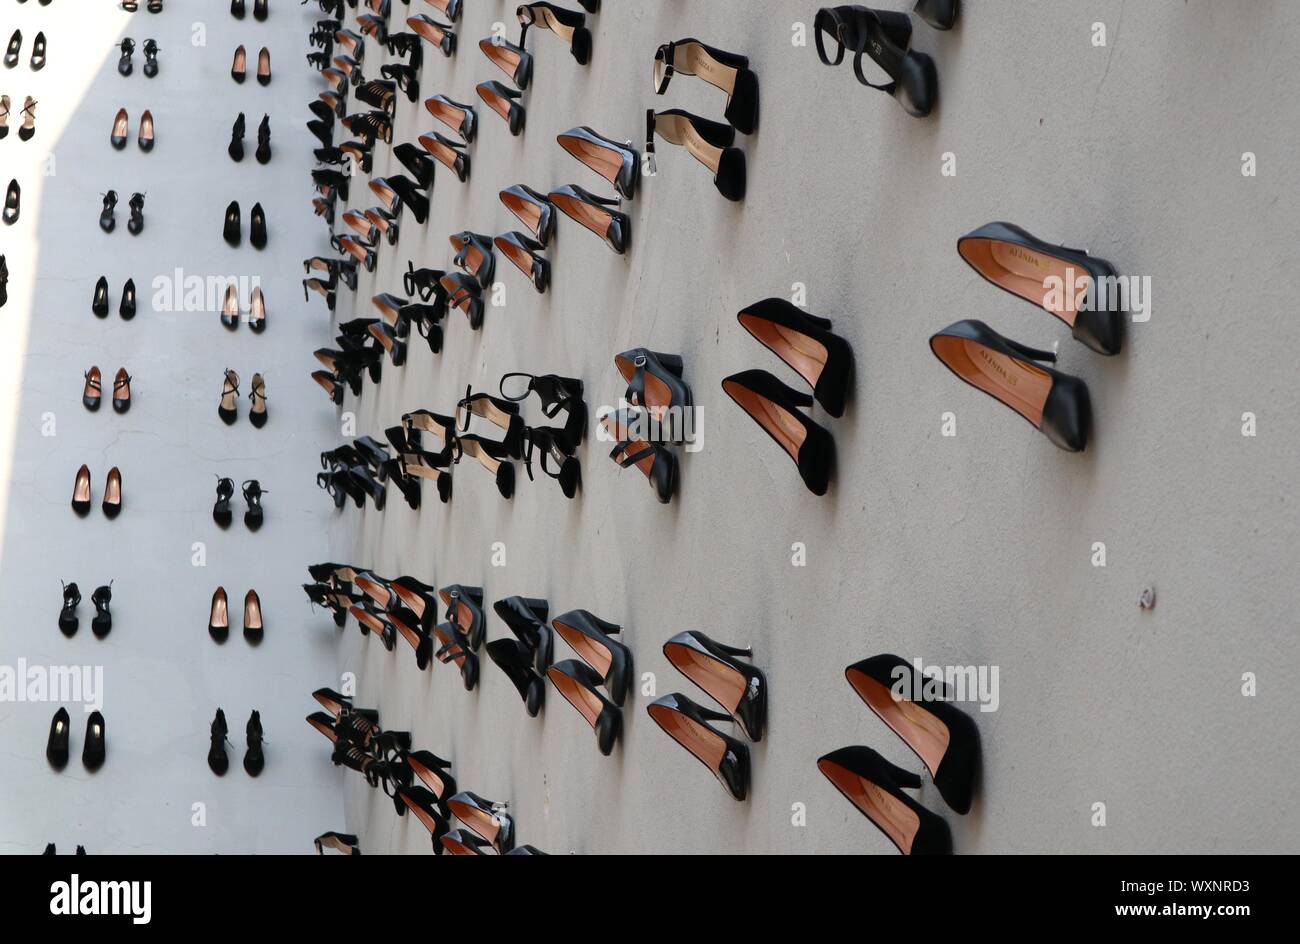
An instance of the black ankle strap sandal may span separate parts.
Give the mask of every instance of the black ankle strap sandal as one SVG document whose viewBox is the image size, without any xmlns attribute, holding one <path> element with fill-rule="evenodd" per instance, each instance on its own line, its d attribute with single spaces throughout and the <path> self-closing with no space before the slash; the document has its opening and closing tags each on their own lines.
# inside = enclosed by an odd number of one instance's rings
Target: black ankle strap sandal
<svg viewBox="0 0 1300 944">
<path fill-rule="evenodd" d="M 684 430 L 677 429 L 677 421 L 681 418 L 672 416 L 669 411 L 681 414 L 693 407 L 693 396 L 691 388 L 681 380 L 684 367 L 681 356 L 656 352 L 643 348 L 637 348 L 615 355 L 614 364 L 628 385 L 625 394 L 625 399 L 634 406 L 647 408 L 657 421 L 671 420 L 673 429 L 666 438 L 677 442 L 684 434 Z"/>
<path fill-rule="evenodd" d="M 815 43 L 820 60 L 827 65 L 839 65 L 846 49 L 854 51 L 854 74 L 860 83 L 891 95 L 911 115 L 922 118 L 930 113 L 937 98 L 938 82 L 933 60 L 926 54 L 910 49 L 911 21 L 906 12 L 878 11 L 855 5 L 819 8 L 814 21 Z M 871 83 L 862 71 L 862 58 L 864 51 L 883 69 L 892 81 L 882 84 Z M 834 60 L 826 53 L 827 38 L 836 44 Z"/>
<path fill-rule="evenodd" d="M 492 283 L 495 272 L 495 255 L 493 251 L 493 239 L 467 230 L 449 236 L 450 245 L 455 252 L 453 263 L 477 279 L 481 288 L 487 289 Z"/>
<path fill-rule="evenodd" d="M 567 43 L 574 58 L 581 65 L 589 64 L 593 38 L 585 25 L 585 15 L 581 12 L 558 7 L 548 2 L 535 2 L 517 6 L 516 15 L 521 25 L 519 44 L 522 48 L 529 28 L 535 25 L 552 31 Z"/>
<path fill-rule="evenodd" d="M 677 480 L 677 458 L 671 450 L 640 435 L 638 431 L 646 426 L 645 414 L 638 411 L 619 410 L 601 417 L 601 424 L 616 443 L 609 456 L 622 468 L 636 467 L 648 478 L 660 503 L 668 504 L 676 490 Z"/>
<path fill-rule="evenodd" d="M 757 128 L 759 95 L 757 76 L 748 67 L 748 57 L 727 52 L 707 45 L 692 37 L 661 44 L 656 51 L 654 66 L 654 90 L 657 95 L 665 94 L 674 74 L 697 76 L 728 94 L 725 116 L 734 129 L 744 134 L 753 134 Z"/>
<path fill-rule="evenodd" d="M 484 305 L 478 281 L 472 276 L 465 273 L 445 273 L 440 280 L 440 284 L 446 293 L 449 307 L 460 309 L 468 318 L 471 330 L 478 330 L 482 327 Z"/>
</svg>

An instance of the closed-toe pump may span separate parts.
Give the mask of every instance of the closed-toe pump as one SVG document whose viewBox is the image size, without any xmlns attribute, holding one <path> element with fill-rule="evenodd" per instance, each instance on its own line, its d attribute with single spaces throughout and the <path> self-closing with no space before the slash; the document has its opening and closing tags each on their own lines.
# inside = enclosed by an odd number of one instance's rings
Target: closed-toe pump
<svg viewBox="0 0 1300 944">
<path fill-rule="evenodd" d="M 532 666 L 533 653 L 525 644 L 515 639 L 504 638 L 490 641 L 486 645 L 488 656 L 506 675 L 515 687 L 525 704 L 528 715 L 535 718 L 540 711 L 544 699 L 545 685 L 542 677 L 535 672 Z"/>
<path fill-rule="evenodd" d="M 599 674 L 614 704 L 620 706 L 624 703 L 631 679 L 632 665 L 631 650 L 625 645 L 611 638 L 622 630 L 618 625 L 601 619 L 586 610 L 579 609 L 567 612 L 553 619 L 552 624 L 557 634 L 589 665 Z"/>
<path fill-rule="evenodd" d="M 230 625 L 229 620 L 229 607 L 227 594 L 225 588 L 218 586 L 211 597 L 208 631 L 213 640 L 219 643 L 224 642 L 228 637 Z"/>
<path fill-rule="evenodd" d="M 250 228 L 249 239 L 252 246 L 261 251 L 267 244 L 267 224 L 264 211 L 260 202 L 254 205 L 250 214 Z"/>
<path fill-rule="evenodd" d="M 110 142 L 115 149 L 121 150 L 125 148 L 128 139 L 129 125 L 128 113 L 125 108 L 120 108 L 115 118 L 110 136 Z"/>
<path fill-rule="evenodd" d="M 74 492 L 71 504 L 74 510 L 78 515 L 83 517 L 89 513 L 91 505 L 91 480 L 88 465 L 82 464 L 75 477 L 74 484 Z"/>
<path fill-rule="evenodd" d="M 731 716 L 703 708 L 685 696 L 678 693 L 672 693 L 657 699 L 647 707 L 647 712 L 663 730 L 709 769 L 733 798 L 742 801 L 747 798 L 750 776 L 750 759 L 748 746 L 741 741 L 712 727 L 709 721 L 731 721 Z"/>
<path fill-rule="evenodd" d="M 488 800 L 469 791 L 464 791 L 454 795 L 447 800 L 448 807 L 453 815 L 475 834 L 491 845 L 498 854 L 504 854 L 514 847 L 515 826 L 513 818 L 508 814 L 508 804 Z"/>
<path fill-rule="evenodd" d="M 494 602 L 493 609 L 531 653 L 532 665 L 538 675 L 543 675 L 551 663 L 553 647 L 553 633 L 547 621 L 549 609 L 548 600 L 513 596 Z"/>
<path fill-rule="evenodd" d="M 563 185 L 547 195 L 548 200 L 567 216 L 602 238 L 610 249 L 619 254 L 625 254 L 630 247 L 631 239 L 631 220 L 628 215 L 616 209 L 618 201 L 597 196 L 576 185 Z"/>
<path fill-rule="evenodd" d="M 606 756 L 610 755 L 622 729 L 622 716 L 620 710 L 597 689 L 604 682 L 599 673 L 583 662 L 576 660 L 564 660 L 548 667 L 547 677 L 564 698 L 580 713 L 596 733 L 599 751 Z"/>
<path fill-rule="evenodd" d="M 46 756 L 49 764 L 57 770 L 61 769 L 66 766 L 69 750 L 70 718 L 66 708 L 60 707 L 55 713 L 51 722 L 47 743 Z"/>
<path fill-rule="evenodd" d="M 244 602 L 243 619 L 243 635 L 250 644 L 257 644 L 262 641 L 264 634 L 264 619 L 259 596 L 255 590 L 249 589 L 246 594 Z"/>
<path fill-rule="evenodd" d="M 828 489 L 835 454 L 833 436 L 799 409 L 812 406 L 813 398 L 789 387 L 766 371 L 748 370 L 723 378 L 722 388 L 794 461 L 807 488 L 815 495 L 824 495 Z"/>
<path fill-rule="evenodd" d="M 223 227 L 223 237 L 226 242 L 233 247 L 239 247 L 242 237 L 242 229 L 240 205 L 237 201 L 231 201 L 226 210 Z"/>
<path fill-rule="evenodd" d="M 123 368 L 119 368 L 115 375 L 113 384 L 112 403 L 114 411 L 121 415 L 129 411 L 132 400 L 130 385 L 132 377 Z"/>
<path fill-rule="evenodd" d="M 247 52 L 245 46 L 239 45 L 235 51 L 233 58 L 230 76 L 238 83 L 244 83 L 247 71 Z"/>
<path fill-rule="evenodd" d="M 95 711 L 88 716 L 82 754 L 83 766 L 90 771 L 95 771 L 103 764 L 106 754 L 106 743 L 105 720 L 101 712 Z"/>
<path fill-rule="evenodd" d="M 628 199 L 633 198 L 640 178 L 641 162 L 640 155 L 634 148 L 603 136 L 586 126 L 579 126 L 557 135 L 557 141 L 564 150 L 612 184 L 620 195 Z"/>
<path fill-rule="evenodd" d="M 142 114 L 137 139 L 138 145 L 142 151 L 149 152 L 153 150 L 156 138 L 154 119 L 151 110 L 146 109 Z"/>
<path fill-rule="evenodd" d="M 919 789 L 922 781 L 917 775 L 891 764 L 872 749 L 864 746 L 850 746 L 833 751 L 818 759 L 817 766 L 824 776 L 905 855 L 948 854 L 952 852 L 951 833 L 945 821 L 904 793 L 903 789 Z"/>
<path fill-rule="evenodd" d="M 136 287 L 133 279 L 129 278 L 124 284 L 119 305 L 119 316 L 124 320 L 130 320 L 135 316 L 137 308 L 137 298 Z"/>
<path fill-rule="evenodd" d="M 512 136 L 517 136 L 522 133 L 526 122 L 526 110 L 519 101 L 522 93 L 492 79 L 476 86 L 476 92 L 488 107 L 506 121 L 509 130 Z"/>
<path fill-rule="evenodd" d="M 82 401 L 85 408 L 92 412 L 97 411 L 102 400 L 101 379 L 101 371 L 97 366 L 93 366 L 84 374 L 85 380 Z"/>
<path fill-rule="evenodd" d="M 107 317 L 109 313 L 108 286 L 108 281 L 105 276 L 101 276 L 96 283 L 92 300 L 92 311 L 95 316 L 102 318 Z"/>
<path fill-rule="evenodd" d="M 671 664 L 703 690 L 727 711 L 752 742 L 761 740 L 767 713 L 767 682 L 762 670 L 740 661 L 737 657 L 752 658 L 751 649 L 724 645 L 697 631 L 687 631 L 678 634 L 663 645 L 663 652 Z"/>
<path fill-rule="evenodd" d="M 844 339 L 831 332 L 832 321 L 809 314 L 783 298 L 769 298 L 748 306 L 737 314 L 737 321 L 756 339 L 802 376 L 813 387 L 813 396 L 832 417 L 839 417 L 843 415 L 852 366 L 852 350 Z"/>
</svg>

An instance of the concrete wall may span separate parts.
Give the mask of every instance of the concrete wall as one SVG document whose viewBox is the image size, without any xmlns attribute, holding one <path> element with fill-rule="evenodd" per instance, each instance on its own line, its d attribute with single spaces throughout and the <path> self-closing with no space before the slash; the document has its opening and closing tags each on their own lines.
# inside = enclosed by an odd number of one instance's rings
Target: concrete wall
<svg viewBox="0 0 1300 944">
<path fill-rule="evenodd" d="M 94 775 L 80 765 L 86 711 L 71 704 L 73 758 L 62 774 L 51 771 L 43 754 L 54 704 L 0 702 L 0 851 L 38 853 L 49 840 L 68 854 L 80 842 L 92 853 L 310 852 L 312 836 L 343 823 L 339 781 L 320 737 L 301 720 L 314 708 L 309 692 L 333 679 L 334 649 L 327 619 L 313 618 L 300 589 L 306 563 L 322 556 L 328 512 L 312 482 L 317 453 L 338 431 L 305 375 L 325 319 L 301 299 L 299 262 L 327 244 L 309 206 L 310 137 L 302 123 L 315 83 L 300 59 L 310 15 L 297 4 L 278 0 L 267 23 L 232 20 L 225 5 L 169 2 L 161 16 L 63 0 L 51 6 L 4 4 L 0 31 L 24 30 L 24 60 L 0 82 L 14 101 L 11 128 L 27 93 L 39 99 L 35 138 L 0 140 L 0 174 L 18 177 L 25 193 L 22 219 L 0 233 L 11 274 L 0 375 L 0 516 L 1 666 L 82 664 L 103 667 L 108 758 Z M 152 282 L 180 267 L 187 275 L 260 277 L 271 315 L 266 333 L 225 332 L 215 311 L 151 311 Z M 265 527 L 251 536 L 240 520 L 223 534 L 210 518 L 216 474 L 259 479 L 267 490 Z M 240 372 L 245 396 L 254 371 L 266 374 L 271 422 L 257 431 L 244 419 L 228 428 L 215 415 L 224 367 Z M 106 402 L 94 415 L 81 407 L 82 373 L 96 363 L 109 386 L 119 365 L 134 375 L 132 410 L 118 417 Z M 270 246 L 232 250 L 221 239 L 222 216 L 231 198 L 248 211 L 260 199 L 270 220 Z M 241 109 L 254 133 L 264 112 L 271 113 L 274 159 L 264 168 L 249 156 L 237 166 L 225 154 L 231 125 Z M 271 47 L 275 72 L 270 88 L 229 79 L 231 54 L 238 43 Z M 208 726 L 217 705 L 226 710 L 231 728 L 231 772 L 220 780 L 207 768 Z M 243 773 L 244 725 L 252 708 L 260 709 L 267 741 L 267 769 L 256 781 Z M 206 634 L 209 598 L 219 583 L 231 594 L 235 632 L 220 648 Z M 251 586 L 260 592 L 267 627 L 264 644 L 252 649 L 240 635 L 243 593 Z M 81 631 L 68 641 L 56 627 L 62 577 L 82 587 Z M 90 635 L 91 592 L 113 578 L 114 630 L 102 643 Z M 95 510 L 83 521 L 69 509 L 74 473 L 83 461 L 94 472 Z M 111 523 L 99 511 L 105 474 L 115 464 L 124 475 L 125 511 Z M 120 195 L 117 232 L 106 236 L 96 227 L 102 193 L 111 187 Z M 119 106 L 132 115 L 132 142 L 124 152 L 112 151 L 107 136 Z M 157 147 L 143 155 L 133 142 L 139 115 L 147 107 L 156 117 Z M 111 282 L 113 313 L 101 322 L 89 311 L 93 287 L 100 274 Z M 121 286 L 129 276 L 138 283 L 141 311 L 128 323 L 116 316 Z M 126 202 L 134 191 L 147 191 L 145 233 L 128 235 Z M 49 39 L 48 65 L 36 74 L 26 68 L 31 41 L 42 28 Z M 125 35 L 137 41 L 134 75 L 118 76 L 116 43 Z M 141 45 L 151 36 L 162 46 L 158 78 L 143 77 Z M 194 543 L 206 544 L 206 567 L 191 566 Z M 196 802 L 206 804 L 206 828 L 192 826 Z M 197 26 L 206 28 L 206 46 L 191 45 Z"/>
</svg>

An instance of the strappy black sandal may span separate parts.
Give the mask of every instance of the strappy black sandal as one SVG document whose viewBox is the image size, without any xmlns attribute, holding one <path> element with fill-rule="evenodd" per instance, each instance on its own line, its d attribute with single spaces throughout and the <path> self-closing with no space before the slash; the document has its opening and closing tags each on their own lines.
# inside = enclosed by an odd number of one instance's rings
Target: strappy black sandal
<svg viewBox="0 0 1300 944">
<path fill-rule="evenodd" d="M 558 7 L 548 2 L 535 2 L 517 6 L 516 15 L 521 25 L 519 44 L 522 48 L 529 28 L 535 25 L 552 31 L 567 43 L 574 58 L 581 66 L 590 62 L 592 46 L 592 35 L 585 25 L 585 15 L 580 12 Z"/>
<path fill-rule="evenodd" d="M 499 386 L 501 396 L 508 401 L 515 403 L 523 402 L 531 393 L 536 393 L 541 404 L 544 416 L 548 419 L 554 419 L 563 411 L 567 416 L 563 432 L 564 438 L 563 447 L 565 452 L 571 456 L 584 439 L 587 413 L 582 380 L 574 378 L 562 377 L 554 374 L 534 375 L 523 372 L 509 372 L 502 376 Z"/>
<path fill-rule="evenodd" d="M 502 444 L 473 434 L 457 435 L 455 442 L 455 461 L 457 465 L 466 454 L 475 459 L 494 476 L 498 491 L 503 498 L 508 499 L 512 498 L 515 481 L 515 471 L 508 454 Z"/>
<path fill-rule="evenodd" d="M 506 120 L 511 134 L 517 136 L 522 132 L 526 119 L 526 113 L 524 107 L 518 103 L 521 93 L 507 87 L 496 81 L 489 81 L 479 84 L 476 88 L 479 97 L 496 113 Z"/>
<path fill-rule="evenodd" d="M 1091 417 L 1090 400 L 1086 384 L 1078 378 L 1035 363 L 1055 363 L 1055 353 L 1032 349 L 1002 336 L 979 320 L 962 320 L 930 337 L 930 349 L 956 376 L 1010 407 L 1061 449 L 1081 453 L 1086 447 Z"/>
<path fill-rule="evenodd" d="M 650 166 L 654 168 L 655 134 L 672 144 L 685 147 L 694 157 L 714 174 L 714 185 L 727 200 L 739 201 L 744 198 L 746 187 L 746 165 L 744 152 L 733 146 L 735 132 L 731 125 L 710 121 L 676 108 L 656 113 L 652 109 L 647 111 L 647 127 L 646 152 Z"/>
<path fill-rule="evenodd" d="M 447 294 L 440 284 L 440 279 L 445 275 L 445 271 L 426 268 L 416 269 L 412 260 L 408 262 L 408 270 L 403 276 L 403 282 L 405 291 L 408 296 L 418 296 L 426 303 L 437 295 L 445 314 Z"/>
<path fill-rule="evenodd" d="M 670 450 L 640 434 L 649 425 L 643 413 L 627 410 L 619 410 L 602 416 L 601 423 L 607 433 L 616 443 L 609 456 L 622 468 L 636 466 L 649 480 L 660 503 L 666 504 L 670 502 L 677 485 L 677 458 Z"/>
<path fill-rule="evenodd" d="M 576 185 L 565 185 L 547 194 L 548 200 L 564 214 L 600 236 L 615 253 L 624 254 L 631 245 L 631 222 L 629 216 L 613 208 L 619 206 L 618 200 L 600 198 Z"/>
<path fill-rule="evenodd" d="M 620 195 L 628 199 L 633 199 L 640 174 L 640 155 L 629 143 L 623 144 L 604 137 L 584 125 L 569 130 L 557 136 L 557 141 L 566 151 L 612 184 Z"/>
<path fill-rule="evenodd" d="M 471 330 L 479 330 L 482 326 L 484 304 L 479 283 L 474 277 L 465 273 L 453 273 L 444 273 L 440 281 L 441 286 L 447 294 L 448 306 L 462 311 L 468 318 Z"/>
<path fill-rule="evenodd" d="M 468 431 L 471 415 L 485 419 L 505 432 L 500 444 L 506 457 L 518 459 L 522 456 L 522 438 L 524 423 L 516 403 L 484 392 L 474 393 L 471 388 L 467 388 L 465 397 L 458 402 L 455 417 L 458 434 Z"/>
<path fill-rule="evenodd" d="M 432 116 L 460 135 L 468 143 L 473 141 L 476 128 L 476 114 L 474 106 L 458 103 L 439 93 L 424 101 L 424 105 Z"/>
<path fill-rule="evenodd" d="M 839 65 L 847 48 L 854 52 L 854 73 L 860 83 L 888 94 L 895 98 L 907 113 L 917 117 L 925 117 L 931 112 L 937 97 L 938 82 L 933 60 L 926 54 L 910 49 L 911 19 L 905 12 L 879 11 L 855 5 L 819 8 L 814 21 L 815 43 L 821 61 L 827 65 Z M 884 84 L 871 83 L 862 71 L 862 56 L 865 51 L 888 75 L 892 81 Z M 827 37 L 837 45 L 834 60 L 826 52 Z"/>
<path fill-rule="evenodd" d="M 525 427 L 523 435 L 523 460 L 528 478 L 533 481 L 533 455 L 538 454 L 538 463 L 543 473 L 558 482 L 565 497 L 571 499 L 575 496 L 581 480 L 579 459 L 573 454 L 570 444 L 570 437 L 566 430 L 553 427 Z"/>
<path fill-rule="evenodd" d="M 686 431 L 676 428 L 681 415 L 693 408 L 693 395 L 690 387 L 682 379 L 684 364 L 680 356 L 637 348 L 616 355 L 613 362 L 627 384 L 625 399 L 633 406 L 647 408 L 653 418 L 664 426 L 665 438 L 671 441 L 680 441 Z"/>
<path fill-rule="evenodd" d="M 550 262 L 539 253 L 543 250 L 542 244 L 523 233 L 513 231 L 495 236 L 492 244 L 522 272 L 527 276 L 538 293 L 545 293 L 549 284 L 550 274 Z"/>
<path fill-rule="evenodd" d="M 439 162 L 454 172 L 461 183 L 465 182 L 470 177 L 470 157 L 466 150 L 466 144 L 452 140 L 437 132 L 429 132 L 419 136 L 417 140 L 422 147 Z"/>
<path fill-rule="evenodd" d="M 812 405 L 813 397 L 794 390 L 767 372 L 760 370 L 749 370 L 723 378 L 722 388 L 732 400 L 754 419 L 796 464 L 806 487 L 816 495 L 824 495 L 828 489 L 834 454 L 834 440 L 828 431 L 799 411 Z"/>
<path fill-rule="evenodd" d="M 728 97 L 725 116 L 735 130 L 747 135 L 752 134 L 757 129 L 759 97 L 757 76 L 750 70 L 747 57 L 727 52 L 707 45 L 692 37 L 660 45 L 655 53 L 654 72 L 654 92 L 660 96 L 665 93 L 675 73 L 692 76 L 698 76 L 726 93 Z"/>
<path fill-rule="evenodd" d="M 499 197 L 504 206 L 522 223 L 523 223 L 543 247 L 548 246 L 555 227 L 555 207 L 546 196 L 523 184 L 517 184 L 500 191 Z"/>
</svg>

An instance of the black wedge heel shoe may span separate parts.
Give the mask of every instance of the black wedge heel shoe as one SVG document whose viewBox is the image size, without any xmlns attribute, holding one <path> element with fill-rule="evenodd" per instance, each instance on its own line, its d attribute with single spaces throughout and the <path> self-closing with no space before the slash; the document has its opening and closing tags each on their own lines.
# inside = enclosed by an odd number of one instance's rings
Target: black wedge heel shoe
<svg viewBox="0 0 1300 944">
<path fill-rule="evenodd" d="M 449 811 L 472 832 L 493 847 L 498 854 L 505 854 L 514 847 L 515 829 L 514 819 L 506 812 L 509 804 L 487 800 L 471 792 L 465 791 L 452 796 L 446 801 Z"/>
<path fill-rule="evenodd" d="M 756 131 L 758 119 L 759 92 L 757 77 L 750 69 L 747 57 L 727 52 L 707 45 L 692 37 L 660 45 L 655 53 L 654 72 L 654 92 L 659 95 L 665 94 L 674 74 L 698 76 L 728 95 L 725 117 L 734 129 L 748 136 Z"/>
<path fill-rule="evenodd" d="M 564 150 L 612 184 L 622 197 L 629 199 L 634 198 L 641 171 L 640 154 L 628 144 L 621 143 L 605 137 L 586 126 L 579 126 L 557 135 L 557 141 Z"/>
<path fill-rule="evenodd" d="M 951 833 L 945 821 L 904 793 L 903 789 L 920 789 L 921 778 L 890 763 L 869 747 L 851 746 L 832 751 L 818 759 L 817 765 L 822 774 L 905 855 L 948 854 L 952 852 Z"/>
<path fill-rule="evenodd" d="M 846 679 L 866 705 L 906 743 L 925 764 L 945 802 L 957 813 L 966 814 L 970 809 L 979 753 L 978 729 L 971 718 L 951 703 L 949 689 L 939 681 L 922 675 L 912 665 L 896 655 L 882 654 L 848 666 L 845 671 Z M 900 692 L 899 687 L 905 678 L 907 686 Z"/>
<path fill-rule="evenodd" d="M 554 618 L 551 623 L 555 631 L 579 656 L 599 674 L 614 704 L 622 707 L 631 681 L 632 665 L 631 650 L 625 645 L 610 638 L 621 631 L 621 627 L 596 617 L 588 611 L 579 609 L 570 611 Z"/>
<path fill-rule="evenodd" d="M 710 121 L 679 109 L 671 109 L 660 112 L 647 111 L 647 136 L 645 152 L 653 163 L 655 150 L 654 138 L 655 134 L 672 144 L 683 147 L 713 174 L 715 187 L 726 199 L 736 202 L 743 200 L 746 190 L 746 166 L 744 152 L 733 146 L 735 132 L 731 125 Z"/>
<path fill-rule="evenodd" d="M 590 62 L 592 47 L 592 35 L 585 25 L 585 15 L 581 12 L 558 7 L 548 2 L 535 2 L 517 6 L 516 15 L 521 25 L 520 46 L 523 45 L 528 29 L 533 25 L 552 31 L 567 43 L 575 60 L 582 66 Z"/>
<path fill-rule="evenodd" d="M 957 377 L 1010 407 L 1061 449 L 1071 452 L 1082 452 L 1086 447 L 1092 417 L 1087 385 L 1079 379 L 1033 362 L 1054 363 L 1057 356 L 1052 352 L 1035 350 L 1003 337 L 979 320 L 965 320 L 949 326 L 930 338 L 931 350 Z"/>
<path fill-rule="evenodd" d="M 781 446 L 795 463 L 806 486 L 815 495 L 821 496 L 827 493 L 835 453 L 833 437 L 826 429 L 807 417 L 799 408 L 812 407 L 813 397 L 792 389 L 767 372 L 760 370 L 749 370 L 723 378 L 722 388 L 733 401 L 763 428 L 776 443 Z"/>
<path fill-rule="evenodd" d="M 908 114 L 918 117 L 929 116 L 937 97 L 938 82 L 933 60 L 926 54 L 910 49 L 911 21 L 905 12 L 871 10 L 861 6 L 852 5 L 819 9 L 814 20 L 815 43 L 819 57 L 824 64 L 834 66 L 842 62 L 846 48 L 854 53 L 854 73 L 860 83 L 893 96 Z M 887 84 L 870 83 L 862 69 L 862 58 L 865 51 L 891 79 Z M 831 58 L 826 51 L 827 39 L 836 44 L 835 57 Z"/>
<path fill-rule="evenodd" d="M 58 619 L 58 625 L 60 630 L 65 636 L 70 638 L 76 634 L 79 626 L 79 619 L 76 612 L 82 598 L 76 582 L 69 584 L 63 584 L 63 602 Z"/>
<path fill-rule="evenodd" d="M 545 674 L 557 690 L 583 717 L 596 733 L 599 749 L 602 755 L 609 756 L 622 731 L 622 716 L 620 710 L 597 689 L 604 682 L 598 672 L 579 660 L 565 660 L 548 667 Z"/>
<path fill-rule="evenodd" d="M 1045 310 L 1072 328 L 1072 336 L 1098 354 L 1113 355 L 1121 352 L 1123 336 L 1123 299 L 1100 287 L 1113 285 L 1118 272 L 1108 260 L 1091 256 L 1085 251 L 1045 243 L 1014 224 L 993 221 L 958 239 L 957 249 L 961 257 L 987 281 Z M 1081 311 L 1076 301 L 1082 292 L 1087 302 Z"/>
<path fill-rule="evenodd" d="M 212 515 L 214 520 L 220 527 L 225 528 L 231 524 L 232 518 L 231 500 L 234 494 L 234 484 L 232 479 L 224 477 L 219 477 L 216 489 L 216 500 L 213 507 Z"/>
<path fill-rule="evenodd" d="M 52 717 L 47 743 L 46 756 L 50 765 L 57 770 L 61 770 L 66 766 L 69 752 L 70 718 L 66 708 L 60 707 Z"/>
<path fill-rule="evenodd" d="M 741 741 L 712 727 L 708 721 L 732 721 L 731 716 L 703 708 L 685 696 L 678 693 L 672 693 L 659 698 L 647 706 L 647 713 L 665 732 L 710 770 L 732 797 L 740 801 L 746 800 L 750 779 L 750 758 L 748 746 Z"/>
<path fill-rule="evenodd" d="M 480 83 L 476 88 L 476 92 L 488 107 L 506 121 L 511 135 L 516 136 L 522 133 L 526 122 L 526 110 L 518 101 L 521 97 L 521 93 L 497 81 L 493 80 Z"/>
<path fill-rule="evenodd" d="M 601 198 L 576 185 L 565 185 L 547 194 L 548 200 L 563 213 L 602 238 L 611 250 L 619 254 L 625 254 L 631 244 L 631 221 L 628 215 L 613 208 L 619 205 L 617 200 Z"/>
<path fill-rule="evenodd" d="M 97 612 L 92 620 L 91 629 L 96 638 L 103 639 L 111 632 L 113 623 L 111 610 L 112 590 L 111 592 L 112 580 L 109 585 L 100 586 L 94 592 L 91 598 Z"/>
<path fill-rule="evenodd" d="M 485 645 L 488 655 L 510 680 L 524 702 L 529 716 L 536 717 L 540 711 L 544 700 L 545 684 L 541 676 L 536 673 L 532 666 L 532 651 L 519 640 L 506 638 L 490 641 Z"/>
<path fill-rule="evenodd" d="M 727 711 L 751 741 L 760 742 L 766 721 L 767 707 L 767 685 L 765 675 L 756 667 L 739 662 L 735 657 L 753 658 L 750 649 L 724 645 L 697 631 L 686 631 L 675 636 L 663 645 L 663 652 L 671 664 L 703 690 Z"/>
<path fill-rule="evenodd" d="M 853 366 L 852 350 L 844 339 L 830 332 L 832 321 L 811 315 L 782 298 L 769 298 L 743 308 L 737 315 L 738 322 L 757 340 L 803 377 L 813 387 L 813 396 L 832 417 L 843 416 L 847 389 Z"/>
<path fill-rule="evenodd" d="M 551 663 L 553 647 L 553 633 L 548 623 L 549 603 L 545 599 L 525 598 L 518 595 L 495 601 L 492 608 L 530 652 L 531 665 L 539 676 L 543 675 Z"/>
<path fill-rule="evenodd" d="M 244 516 L 244 524 L 252 531 L 257 531 L 261 526 L 264 519 L 264 512 L 261 502 L 263 495 L 267 493 L 256 479 L 244 482 L 242 486 L 242 493 L 247 506 Z"/>
</svg>

